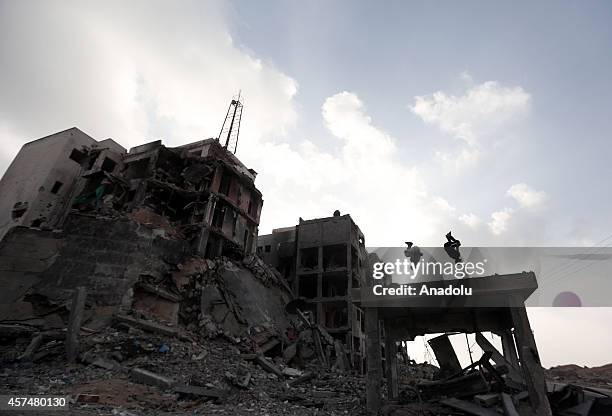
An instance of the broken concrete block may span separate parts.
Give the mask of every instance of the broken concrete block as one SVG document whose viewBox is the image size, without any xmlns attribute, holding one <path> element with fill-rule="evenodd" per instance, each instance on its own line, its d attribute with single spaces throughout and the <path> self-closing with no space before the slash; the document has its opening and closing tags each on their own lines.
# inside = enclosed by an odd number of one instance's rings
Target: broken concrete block
<svg viewBox="0 0 612 416">
<path fill-rule="evenodd" d="M 222 304 L 217 304 L 212 307 L 211 314 L 215 322 L 219 324 L 222 324 L 230 311 L 226 304 L 224 303 Z"/>
<path fill-rule="evenodd" d="M 292 387 L 313 379 L 316 375 L 313 373 L 306 373 L 296 379 L 292 380 L 288 382 L 288 385 Z"/>
<path fill-rule="evenodd" d="M 225 301 L 222 296 L 219 290 L 216 286 L 208 285 L 202 288 L 201 301 L 201 311 L 204 313 L 210 313 L 213 306 L 220 304 L 225 304 Z"/>
<path fill-rule="evenodd" d="M 139 383 L 144 384 L 166 388 L 171 388 L 174 383 L 173 380 L 154 373 L 143 369 L 138 368 L 134 368 L 130 373 L 130 377 L 135 381 Z"/>
<path fill-rule="evenodd" d="M 229 372 L 225 372 L 225 376 L 228 381 L 235 386 L 243 388 L 247 388 L 252 376 L 250 372 L 246 371 L 239 371 L 239 374 L 233 374 Z"/>
<path fill-rule="evenodd" d="M 499 398 L 499 394 L 495 393 L 491 393 L 489 394 L 485 394 L 475 395 L 474 398 L 476 402 L 482 406 L 486 407 L 490 407 L 494 405 L 499 402 L 500 396 Z"/>
<path fill-rule="evenodd" d="M 428 343 L 431 347 L 440 366 L 440 378 L 443 378 L 454 375 L 461 372 L 462 368 L 453 347 L 447 334 L 443 334 L 429 340 Z"/>
<path fill-rule="evenodd" d="M 191 358 L 195 361 L 199 361 L 205 358 L 208 354 L 209 353 L 205 350 L 204 349 L 201 353 L 197 354 L 193 354 Z"/>
<path fill-rule="evenodd" d="M 289 367 L 285 367 L 282 371 L 283 375 L 291 377 L 298 377 L 302 375 L 303 373 L 302 371 Z"/>
<path fill-rule="evenodd" d="M 95 358 L 91 364 L 104 369 L 111 370 L 115 368 L 115 364 L 113 362 L 106 360 L 102 358 Z"/>
<path fill-rule="evenodd" d="M 32 339 L 30 343 L 24 352 L 19 358 L 19 360 L 26 361 L 27 361 L 31 360 L 33 355 L 36 351 L 41 345 L 43 341 L 43 334 L 39 334 L 32 338 Z"/>
<path fill-rule="evenodd" d="M 255 359 L 255 362 L 260 365 L 263 369 L 270 373 L 277 375 L 277 376 L 282 378 L 283 374 L 280 369 L 270 362 L 264 357 L 261 355 L 257 355 Z"/>
<path fill-rule="evenodd" d="M 283 359 L 284 359 L 286 363 L 288 363 L 296 356 L 297 352 L 297 343 L 296 343 L 289 345 L 283 352 Z"/>
<path fill-rule="evenodd" d="M 271 350 L 280 344 L 280 341 L 276 338 L 274 338 L 269 340 L 264 344 L 259 347 L 259 353 L 264 354 Z"/>
<path fill-rule="evenodd" d="M 509 394 L 505 393 L 501 393 L 502 405 L 502 406 L 504 410 L 504 414 L 507 416 L 519 416 L 519 414 L 516 408 L 511 396 Z"/>
<path fill-rule="evenodd" d="M 143 283 L 138 283 L 134 290 L 132 310 L 146 316 L 150 316 L 157 320 L 175 325 L 178 323 L 179 303 L 179 297 L 157 287 Z"/>
</svg>

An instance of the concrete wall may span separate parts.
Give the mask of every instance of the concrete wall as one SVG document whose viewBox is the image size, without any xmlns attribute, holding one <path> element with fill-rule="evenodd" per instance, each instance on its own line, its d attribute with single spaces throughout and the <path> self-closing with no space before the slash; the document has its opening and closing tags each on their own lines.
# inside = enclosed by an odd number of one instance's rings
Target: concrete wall
<svg viewBox="0 0 612 416">
<path fill-rule="evenodd" d="M 57 300 L 68 299 L 76 286 L 85 285 L 89 290 L 88 300 L 102 305 L 118 305 L 131 297 L 129 291 L 141 274 L 161 275 L 167 271 L 171 264 L 178 264 L 190 251 L 186 242 L 179 240 L 169 240 L 161 237 L 153 230 L 126 219 L 105 219 L 75 214 L 71 214 L 67 219 L 62 232 L 41 231 L 22 227 L 12 229 L 0 244 L 0 284 L 7 289 L 0 298 L 0 303 L 10 303 L 31 288 L 35 292 Z"/>
<path fill-rule="evenodd" d="M 61 212 L 80 171 L 80 165 L 69 158 L 73 149 L 97 144 L 95 140 L 76 128 L 72 128 L 25 144 L 11 164 L 0 181 L 0 240 L 10 228 L 19 225 L 31 226 L 35 220 L 40 219 L 40 225 L 53 225 L 54 221 Z M 27 208 L 21 217 L 13 218 L 12 212 L 16 203 L 27 204 Z M 62 185 L 55 195 L 51 192 L 56 181 L 61 181 Z"/>
<path fill-rule="evenodd" d="M 351 230 L 351 218 L 347 215 L 342 216 L 323 218 L 324 219 L 309 220 L 300 222 L 299 227 L 299 248 L 336 244 L 349 241 Z"/>
<path fill-rule="evenodd" d="M 29 289 L 40 281 L 42 273 L 50 267 L 55 261 L 63 244 L 63 240 L 60 233 L 49 231 L 44 231 L 22 227 L 13 227 L 0 242 L 0 288 L 0 304 L 8 304 L 16 301 L 24 295 Z"/>
</svg>

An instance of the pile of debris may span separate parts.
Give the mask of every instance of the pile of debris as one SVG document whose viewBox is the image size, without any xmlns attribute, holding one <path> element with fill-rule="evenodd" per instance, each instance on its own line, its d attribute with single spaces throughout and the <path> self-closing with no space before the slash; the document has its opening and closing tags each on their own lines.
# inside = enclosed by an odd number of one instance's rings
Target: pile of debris
<svg viewBox="0 0 612 416">
<path fill-rule="evenodd" d="M 465 368 L 461 368 L 446 333 L 428 341 L 439 363 L 439 367 L 426 363 L 417 363 L 404 357 L 398 357 L 399 394 L 397 400 L 389 400 L 387 405 L 382 409 L 382 414 L 394 416 L 416 415 L 420 416 L 458 414 L 462 415 L 491 416 L 504 415 L 508 416 L 531 415 L 530 394 L 522 378 L 522 373 L 503 359 L 505 358 L 478 332 L 475 339 L 484 352 L 480 358 Z M 570 366 L 554 367 L 547 371 L 547 396 L 554 416 L 602 416 L 612 414 L 612 397 L 610 370 L 612 364 L 592 369 Z M 559 383 L 563 381 L 576 384 Z"/>
<path fill-rule="evenodd" d="M 72 300 L 57 303 L 33 292 L 0 312 L 0 358 L 4 369 L 1 375 L 3 391 L 36 394 L 69 395 L 73 406 L 87 411 L 129 415 L 152 411 L 191 411 L 206 414 L 251 414 L 254 410 L 269 414 L 311 414 L 313 408 L 320 409 L 319 414 L 359 413 L 363 407 L 364 380 L 351 373 L 350 361 L 344 346 L 321 326 L 313 323 L 310 314 L 301 310 L 301 300 L 293 301 L 279 276 L 256 259 L 247 257 L 242 263 L 222 257 L 214 260 L 192 257 L 179 264 L 169 273 L 161 275 L 142 273 L 119 306 L 100 306 L 87 300 L 87 289 L 78 287 Z"/>
<path fill-rule="evenodd" d="M 564 365 L 553 367 L 545 371 L 547 378 L 553 381 L 568 383 L 575 383 L 592 387 L 598 387 L 612 389 L 612 363 L 597 367 L 583 367 L 576 365 Z"/>
</svg>

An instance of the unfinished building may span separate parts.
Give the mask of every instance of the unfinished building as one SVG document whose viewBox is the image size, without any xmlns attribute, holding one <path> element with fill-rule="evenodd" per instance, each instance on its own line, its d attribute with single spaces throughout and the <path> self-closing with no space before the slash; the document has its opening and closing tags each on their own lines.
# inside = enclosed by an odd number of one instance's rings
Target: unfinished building
<svg viewBox="0 0 612 416">
<path fill-rule="evenodd" d="M 257 251 L 267 263 L 277 268 L 288 281 L 295 295 L 306 300 L 309 312 L 313 315 L 316 322 L 335 338 L 342 341 L 350 352 L 353 367 L 358 370 L 364 370 L 364 349 L 365 343 L 363 309 L 352 303 L 351 290 L 362 286 L 368 266 L 364 235 L 349 215 L 340 215 L 337 211 L 334 216 L 309 220 L 300 219 L 299 224 L 294 227 L 275 229 L 272 234 L 259 236 Z"/>
</svg>

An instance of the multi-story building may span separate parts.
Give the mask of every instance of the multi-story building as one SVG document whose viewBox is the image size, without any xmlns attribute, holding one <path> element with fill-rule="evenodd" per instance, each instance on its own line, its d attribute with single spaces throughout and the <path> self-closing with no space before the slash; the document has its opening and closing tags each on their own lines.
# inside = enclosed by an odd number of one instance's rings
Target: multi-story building
<svg viewBox="0 0 612 416">
<path fill-rule="evenodd" d="M 297 297 L 304 298 L 317 323 L 324 327 L 330 334 L 344 343 L 350 352 L 354 367 L 363 370 L 364 348 L 364 326 L 363 311 L 351 302 L 351 289 L 361 287 L 368 267 L 364 235 L 349 215 L 341 215 L 336 212 L 335 216 L 310 220 L 299 219 L 299 224 L 294 227 L 273 230 L 272 234 L 259 236 L 257 251 L 266 262 L 275 267 L 286 277 Z"/>
<path fill-rule="evenodd" d="M 243 165 L 237 157 L 226 149 L 215 139 L 208 139 L 170 149 L 157 141 L 132 148 L 128 151 L 110 139 L 98 142 L 78 129 L 74 128 L 25 144 L 0 181 L 1 204 L 0 209 L 0 238 L 13 226 L 60 228 L 65 218 L 72 209 L 103 214 L 110 212 L 132 214 L 136 212 L 150 220 L 166 224 L 183 238 L 190 241 L 195 251 L 208 257 L 238 253 L 251 253 L 254 249 L 263 201 L 261 194 L 254 185 L 256 172 Z"/>
<path fill-rule="evenodd" d="M 84 155 L 83 150 L 96 151 L 104 155 L 101 159 L 105 169 L 116 166 L 120 158 L 120 154 L 125 153 L 125 149 L 111 139 L 104 140 L 99 142 L 75 127 L 24 144 L 8 168 L 0 181 L 0 240 L 9 229 L 16 226 L 48 227 L 53 228 L 60 226 L 65 213 L 68 210 L 82 170 L 80 164 Z"/>
</svg>

